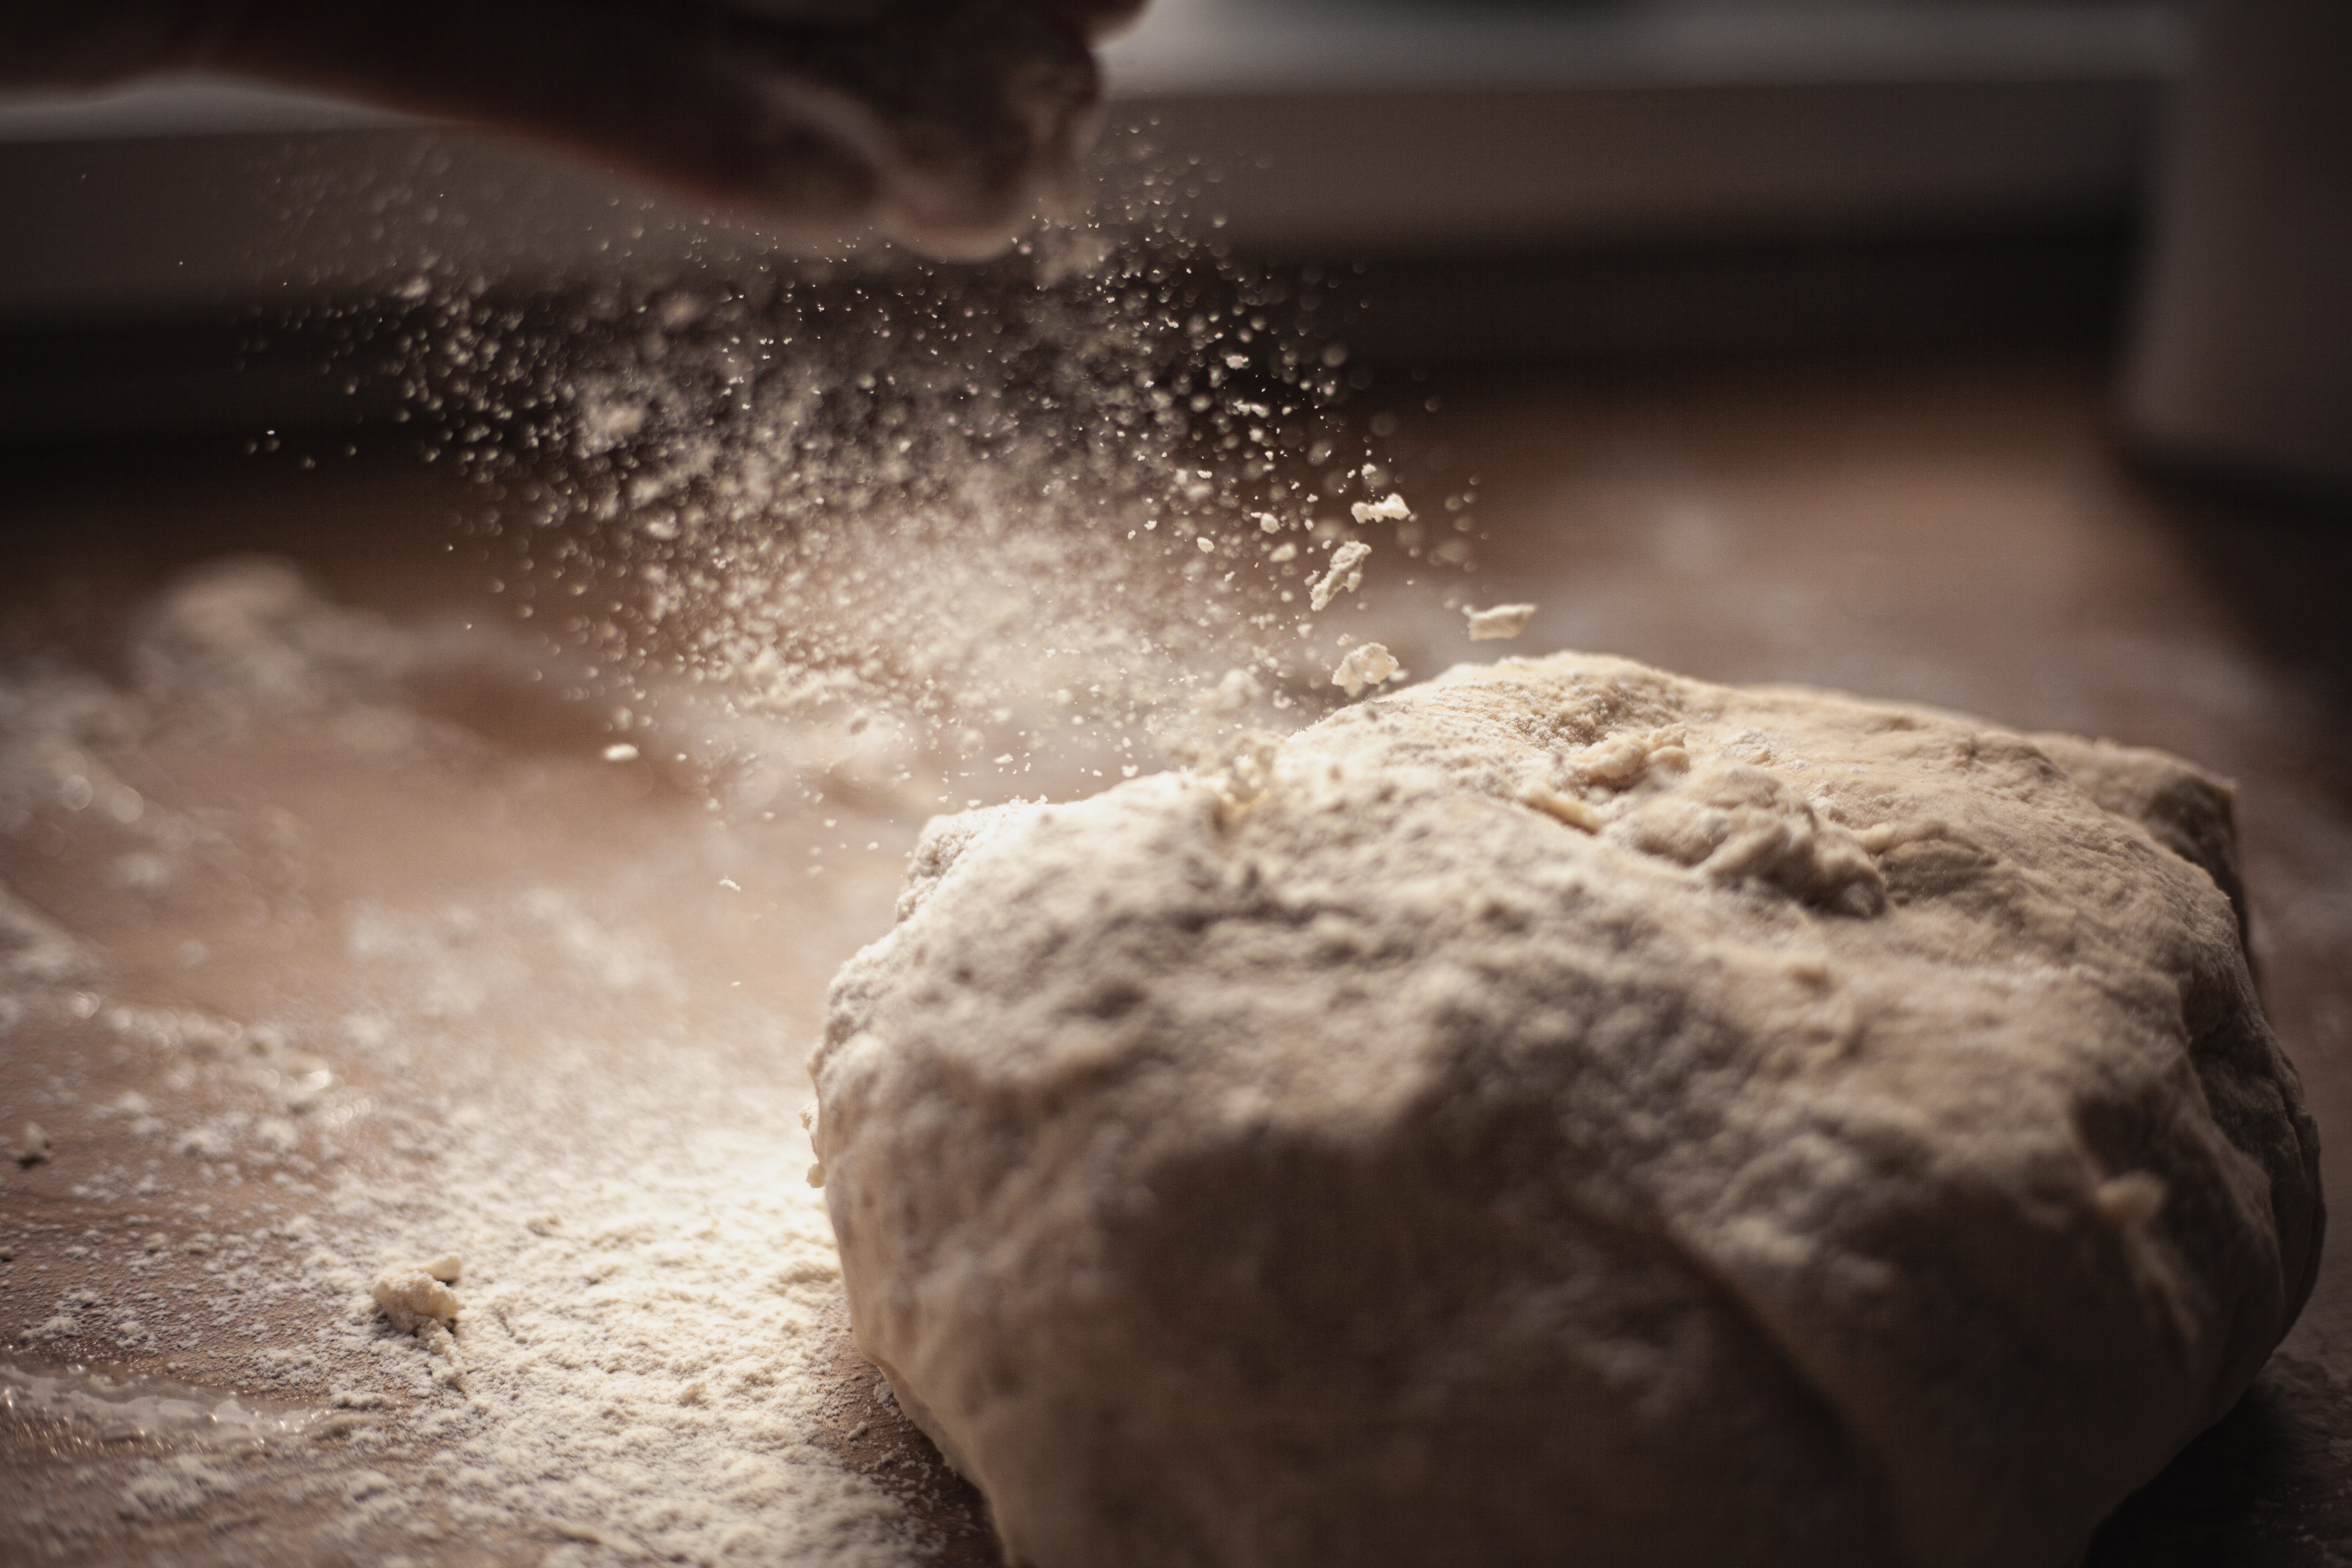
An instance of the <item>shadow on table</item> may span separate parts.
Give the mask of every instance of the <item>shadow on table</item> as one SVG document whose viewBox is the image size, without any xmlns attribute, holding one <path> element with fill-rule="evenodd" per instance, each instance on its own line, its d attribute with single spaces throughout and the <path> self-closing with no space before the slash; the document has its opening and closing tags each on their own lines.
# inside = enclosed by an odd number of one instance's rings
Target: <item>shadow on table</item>
<svg viewBox="0 0 2352 1568">
<path fill-rule="evenodd" d="M 2352 1492 L 2343 1455 L 2352 1440 L 2346 1394 L 2319 1365 L 2284 1354 L 2274 1357 L 2231 1414 L 2189 1445 L 2164 1472 L 2131 1498 L 2101 1527 L 2084 1568 L 2318 1568 L 2343 1561 L 2329 1543 L 2352 1540 Z"/>
<path fill-rule="evenodd" d="M 2231 610 L 2245 633 L 2265 657 L 2292 676 L 2322 705 L 2326 723 L 2317 727 L 2338 791 L 2352 795 L 2352 498 L 2258 488 L 2215 473 L 2141 467 L 2140 477 L 2202 578 Z"/>
</svg>

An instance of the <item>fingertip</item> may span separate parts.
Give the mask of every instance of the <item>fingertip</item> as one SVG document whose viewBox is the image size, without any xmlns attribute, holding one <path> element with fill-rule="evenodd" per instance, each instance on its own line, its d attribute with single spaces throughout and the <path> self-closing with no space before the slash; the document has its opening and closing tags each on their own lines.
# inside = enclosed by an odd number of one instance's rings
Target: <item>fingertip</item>
<svg viewBox="0 0 2352 1568">
<path fill-rule="evenodd" d="M 770 148 L 771 156 L 757 184 L 748 192 L 793 224 L 842 232 L 864 225 L 883 198 L 883 182 L 870 163 L 848 148 L 820 135 L 798 131 Z"/>
<path fill-rule="evenodd" d="M 1145 0 L 1032 0 L 1039 10 L 1077 31 L 1089 45 L 1097 46 L 1110 40 L 1132 26 L 1145 7 Z"/>
</svg>

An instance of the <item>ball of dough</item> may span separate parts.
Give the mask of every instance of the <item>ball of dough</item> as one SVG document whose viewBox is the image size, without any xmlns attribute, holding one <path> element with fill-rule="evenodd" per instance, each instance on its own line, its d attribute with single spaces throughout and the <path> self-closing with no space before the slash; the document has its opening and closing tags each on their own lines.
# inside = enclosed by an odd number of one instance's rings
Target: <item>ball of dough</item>
<svg viewBox="0 0 2352 1568">
<path fill-rule="evenodd" d="M 1246 777 L 1147 777 L 1074 805 L 1003 806 L 935 822 L 919 850 L 894 930 L 842 971 L 817 1058 L 818 1146 L 859 1346 L 991 1506 L 1012 1560 L 1043 1568 L 1559 1564 L 2063 1565 L 2114 1505 L 2233 1404 L 2311 1289 L 2322 1226 L 2315 1131 L 2251 982 L 2235 910 L 2228 788 L 2170 757 L 1794 689 L 1727 689 L 1607 658 L 1568 655 L 1475 667 L 1342 711 L 1285 742 Z"/>
</svg>

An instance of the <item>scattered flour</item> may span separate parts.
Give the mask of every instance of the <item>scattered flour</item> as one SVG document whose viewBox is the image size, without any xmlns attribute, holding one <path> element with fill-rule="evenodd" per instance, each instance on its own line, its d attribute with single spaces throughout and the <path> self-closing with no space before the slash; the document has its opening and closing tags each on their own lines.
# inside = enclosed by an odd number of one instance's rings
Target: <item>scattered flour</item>
<svg viewBox="0 0 2352 1568">
<path fill-rule="evenodd" d="M 697 810 L 620 850 L 591 854 L 541 820 L 500 828 L 530 867 L 510 875 L 455 847 L 493 814 L 543 799 L 544 758 L 513 761 L 420 707 L 399 677 L 506 658 L 496 636 L 457 639 L 340 610 L 274 563 L 223 563 L 198 573 L 144 617 L 136 694 L 50 671 L 30 680 L 0 668 L 0 710 L 48 728 L 0 734 L 0 828 L 57 823 L 71 855 L 103 868 L 132 842 L 171 866 L 172 910 L 144 904 L 152 879 L 92 879 L 93 895 L 213 933 L 250 908 L 255 868 L 299 879 L 331 942 L 290 1025 L 175 1003 L 177 968 L 142 976 L 28 903 L 0 895 L 0 1016 L 68 1033 L 59 1071 L 126 1075 L 51 1086 L 41 1119 L 64 1136 L 31 1181 L 69 1176 L 74 1198 L 136 1211 L 136 1226 L 37 1240 L 43 1290 L 0 1299 L 8 1339 L 57 1363 L 100 1351 L 203 1358 L 186 1375 L 313 1396 L 316 1418 L 268 1464 L 227 1463 L 204 1451 L 107 1458 L 90 1469 L 96 1519 L 125 1561 L 147 1558 L 151 1531 L 319 1502 L 334 1560 L 436 1560 L 456 1538 L 574 1568 L 650 1561 L 907 1568 L 925 1544 L 902 1495 L 930 1471 L 898 1453 L 885 1490 L 828 1436 L 844 1389 L 869 1400 L 871 1374 L 844 1361 L 837 1254 L 793 1117 L 809 1094 L 797 1047 L 814 1030 L 814 994 L 842 947 L 802 911 L 832 906 L 797 894 L 789 931 L 757 951 L 810 965 L 808 1010 L 737 1001 L 687 931 L 714 878 L 701 857 L 741 847 Z M 137 1434 L 170 1447 L 196 1444 L 147 1393 L 47 1397 L 37 1368 L 0 1390 L 0 1405 L 77 1423 L 146 1421 Z M 191 756 L 255 782 L 255 805 L 205 811 L 144 751 L 159 731 Z M 247 1431 L 222 1387 L 168 1394 L 214 1428 Z M 278 973 L 281 952 L 205 960 L 213 983 Z M 46 1529 L 30 1510 L 0 1507 L 0 1559 Z M 573 790 L 603 790 L 612 772 L 588 742 Z M 19 1216 L 0 1211 L 0 1259 L 23 1254 Z M 243 1563 L 247 1534 L 184 1563 Z M 313 790 L 302 823 L 273 803 L 298 786 Z M 47 1151 L 48 1134 L 25 1127 L 6 1152 Z M 877 870 L 875 920 L 888 908 L 887 872 Z"/>
<path fill-rule="evenodd" d="M 1349 508 L 1352 518 L 1359 524 L 1380 522 L 1403 522 L 1412 521 L 1414 514 L 1400 494 L 1392 492 L 1376 502 L 1356 502 Z"/>
<path fill-rule="evenodd" d="M 346 1191 L 346 1201 L 389 1222 L 389 1247 L 433 1235 L 465 1237 L 466 1303 L 424 1268 L 386 1271 L 365 1300 L 400 1325 L 396 1306 L 428 1331 L 448 1325 L 466 1370 L 461 1386 L 437 1375 L 426 1353 L 384 1339 L 356 1307 L 343 1323 L 347 1342 L 373 1347 L 420 1400 L 412 1425 L 429 1436 L 423 1495 L 459 1528 L 553 1531 L 593 1552 L 588 1561 L 769 1562 L 896 1568 L 915 1560 L 904 1509 L 819 1444 L 820 1402 L 835 1351 L 840 1274 L 821 1198 L 802 1178 L 810 1153 L 782 1093 L 725 1095 L 734 1106 L 673 1107 L 661 1135 L 614 1160 L 632 1131 L 582 1118 L 583 1159 L 544 1145 L 526 1152 L 486 1126 L 456 1135 L 439 1152 L 432 1193 Z M 313 1267 L 356 1283 L 356 1275 L 328 1256 Z M 379 1502 L 397 1526 L 413 1498 Z"/>
<path fill-rule="evenodd" d="M 121 1494 L 121 1510 L 125 1519 L 145 1521 L 192 1517 L 244 1489 L 236 1469 L 215 1459 L 194 1454 L 183 1454 L 138 1465 Z"/>
<path fill-rule="evenodd" d="M 0 980 L 34 984 L 66 980 L 86 973 L 91 964 L 88 955 L 63 928 L 16 897 L 0 883 Z"/>
</svg>

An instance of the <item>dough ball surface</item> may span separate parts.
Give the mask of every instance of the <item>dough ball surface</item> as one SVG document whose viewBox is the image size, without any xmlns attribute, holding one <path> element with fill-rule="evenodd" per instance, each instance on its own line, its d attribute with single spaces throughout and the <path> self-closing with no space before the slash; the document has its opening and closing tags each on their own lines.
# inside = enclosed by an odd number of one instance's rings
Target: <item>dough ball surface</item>
<svg viewBox="0 0 2352 1568">
<path fill-rule="evenodd" d="M 2233 1403 L 2302 1307 L 2315 1271 L 2321 1219 L 2315 1131 L 2259 1004 L 2242 949 L 2227 787 L 2167 756 L 1794 689 L 1722 689 L 1609 658 L 1569 654 L 1471 668 L 1338 712 L 1233 778 L 1162 774 L 1071 805 L 1002 806 L 935 822 L 918 851 L 895 929 L 841 972 L 817 1058 L 818 1147 L 860 1347 L 991 1505 L 1013 1560 L 1044 1568 L 1357 1568 L 1390 1564 L 2066 1564 L 2111 1508 Z"/>
</svg>

